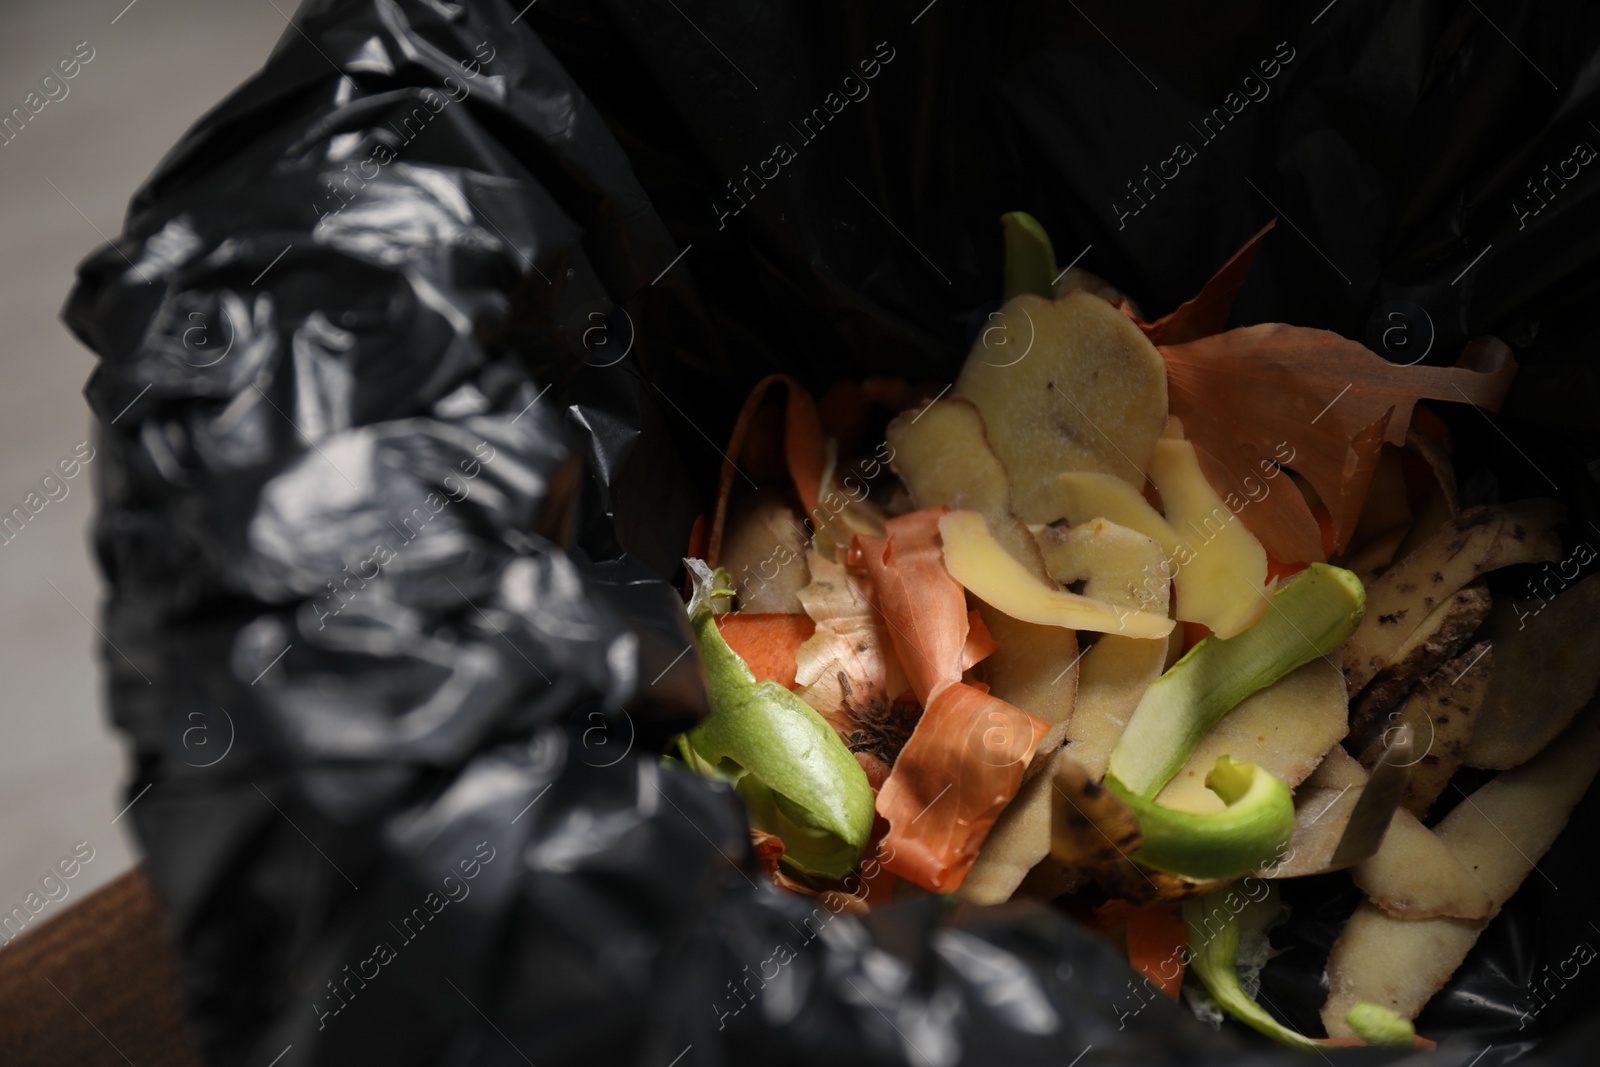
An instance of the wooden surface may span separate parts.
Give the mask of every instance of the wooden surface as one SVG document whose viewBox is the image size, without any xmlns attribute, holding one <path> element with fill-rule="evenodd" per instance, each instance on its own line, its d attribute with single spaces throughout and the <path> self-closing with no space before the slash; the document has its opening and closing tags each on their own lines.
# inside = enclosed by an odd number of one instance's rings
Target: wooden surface
<svg viewBox="0 0 1600 1067">
<path fill-rule="evenodd" d="M 10 1067 L 101 1067 L 199 1067 L 201 1060 L 185 1027 L 178 974 L 164 944 L 159 906 L 141 868 L 135 868 L 51 919 L 37 924 L 0 951 L 0 1063 Z"/>
</svg>

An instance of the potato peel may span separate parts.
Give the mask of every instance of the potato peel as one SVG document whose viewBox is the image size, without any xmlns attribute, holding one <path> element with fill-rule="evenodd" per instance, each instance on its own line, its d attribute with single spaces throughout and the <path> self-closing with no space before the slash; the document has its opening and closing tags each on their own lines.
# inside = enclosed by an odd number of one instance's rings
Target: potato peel
<svg viewBox="0 0 1600 1067">
<path fill-rule="evenodd" d="M 1359 789 L 1347 788 L 1303 787 L 1295 793 L 1296 825 L 1286 853 L 1280 861 L 1257 873 L 1262 877 L 1275 879 L 1300 877 L 1327 872 L 1360 795 Z"/>
<path fill-rule="evenodd" d="M 1344 648 L 1345 673 L 1352 692 L 1362 688 L 1395 659 L 1401 648 L 1435 608 L 1483 573 L 1512 564 L 1553 560 L 1560 556 L 1560 544 L 1552 530 L 1566 509 L 1552 501 L 1540 499 L 1468 509 L 1376 580 L 1368 590 L 1366 617 Z"/>
<path fill-rule="evenodd" d="M 1028 529 L 1012 514 L 1010 486 L 1006 470 L 990 447 L 981 414 L 975 406 L 961 398 L 947 398 L 897 416 L 888 426 L 887 441 L 893 449 L 892 469 L 900 476 L 917 508 L 945 507 L 982 513 L 997 542 L 1038 577 L 1044 578 L 1043 561 Z"/>
<path fill-rule="evenodd" d="M 1238 517 L 1245 498 L 1236 497 L 1231 507 L 1206 478 L 1193 443 L 1163 436 L 1152 449 L 1149 464 L 1150 478 L 1161 495 L 1167 518 L 1182 540 L 1177 548 L 1172 575 L 1178 620 L 1203 624 L 1221 638 L 1233 637 L 1265 615 L 1275 582 L 1268 578 L 1267 555 L 1261 543 Z M 1279 495 L 1288 492 L 1280 485 Z"/>
<path fill-rule="evenodd" d="M 1411 730 L 1401 726 L 1388 736 L 1380 757 L 1373 767 L 1352 811 L 1329 864 L 1330 869 L 1341 869 L 1364 861 L 1378 851 L 1407 788 L 1414 749 Z"/>
<path fill-rule="evenodd" d="M 1518 766 L 1539 752 L 1570 723 L 1600 683 L 1600 575 L 1592 575 L 1554 597 L 1548 604 L 1538 600 L 1507 602 L 1491 616 L 1486 635 L 1495 643 L 1495 664 L 1464 761 L 1471 767 L 1505 769 Z"/>
<path fill-rule="evenodd" d="M 1447 918 L 1411 919 L 1393 917 L 1371 901 L 1359 907 L 1334 945 L 1328 961 L 1329 996 L 1321 1015 L 1331 1037 L 1354 1036 L 1344 1017 L 1358 1002 L 1373 1002 L 1412 1020 L 1458 968 L 1489 921 L 1513 895 L 1557 837 L 1600 767 L 1600 705 L 1593 704 L 1568 731 L 1527 764 L 1503 773 L 1466 798 L 1443 821 L 1435 832 L 1470 880 L 1491 899 L 1491 916 L 1475 920 Z"/>
<path fill-rule="evenodd" d="M 1296 826 L 1287 851 L 1279 862 L 1260 872 L 1261 877 L 1277 879 L 1307 876 L 1338 870 L 1360 863 L 1378 851 L 1390 827 L 1405 780 L 1406 763 L 1412 751 L 1408 734 L 1396 735 L 1396 744 L 1385 750 L 1385 776 L 1369 775 L 1337 743 L 1331 747 L 1316 771 L 1296 794 Z M 1393 779 L 1398 768 L 1398 785 Z"/>
<path fill-rule="evenodd" d="M 1067 729 L 1068 753 L 1088 770 L 1092 781 L 1103 778 L 1112 751 L 1144 692 L 1162 673 L 1166 652 L 1165 643 L 1108 634 L 1101 636 L 1073 669 L 1077 682 L 1074 710 Z M 1145 584 L 1145 576 L 1156 573 L 1163 559 L 1161 546 L 1141 533 L 1098 519 L 1065 529 L 1057 526 L 1039 528 L 1036 532 L 1052 578 L 1064 584 L 1084 580 L 1086 593 L 1125 609 L 1143 609 L 1159 616 L 1167 615 L 1170 584 L 1164 581 Z"/>
<path fill-rule="evenodd" d="M 1171 620 L 1148 612 L 1123 610 L 1109 603 L 1059 589 L 1033 576 L 1022 564 L 1013 559 L 993 537 L 983 516 L 976 512 L 949 512 L 939 522 L 945 565 L 953 578 L 976 596 L 1014 618 L 1038 624 L 1118 634 L 1136 638 L 1163 638 L 1174 629 Z"/>
<path fill-rule="evenodd" d="M 1382 747 L 1383 736 L 1401 725 L 1409 728 L 1417 739 L 1418 751 L 1403 806 L 1419 819 L 1424 818 L 1462 762 L 1475 729 L 1477 712 L 1486 694 L 1495 653 L 1490 642 L 1479 642 L 1429 675 L 1403 705 L 1380 723 L 1384 732 L 1362 753 L 1362 763 L 1371 766 Z"/>
<path fill-rule="evenodd" d="M 1049 725 L 1024 776 L 1026 781 L 1044 770 L 1050 761 L 1043 758 L 1056 751 L 1065 739 L 1075 708 L 1079 660 L 1077 636 L 1074 630 L 1019 621 L 980 601 L 979 609 L 981 619 L 998 642 L 998 647 L 983 663 L 978 673 L 993 695 Z"/>
<path fill-rule="evenodd" d="M 1352 878 L 1374 906 L 1394 917 L 1421 920 L 1436 918 L 1481 919 L 1488 917 L 1494 905 L 1438 836 L 1403 808 L 1395 813 L 1381 846 L 1373 856 L 1352 868 Z"/>
<path fill-rule="evenodd" d="M 1492 600 L 1487 588 L 1480 579 L 1465 586 L 1429 613 L 1418 627 L 1392 654 L 1392 660 L 1361 692 L 1360 701 L 1353 717 L 1352 729 L 1358 736 L 1381 715 L 1405 699 L 1408 693 L 1428 675 L 1465 648 L 1474 633 L 1490 614 Z M 1421 730 L 1422 737 L 1430 732 Z"/>
<path fill-rule="evenodd" d="M 1148 455 L 1168 416 L 1166 369 L 1160 354 L 1131 321 L 1099 297 L 1075 290 L 1053 301 L 1026 293 L 1007 302 L 981 333 L 956 382 L 953 394 L 971 401 L 982 412 L 990 443 L 1009 473 L 1016 514 L 1026 522 L 1051 522 L 1064 516 L 1054 482 L 1060 471 L 1085 470 L 1113 474 L 1142 487 Z"/>
<path fill-rule="evenodd" d="M 1035 866 L 1050 853 L 1054 783 L 1054 775 L 1048 769 L 1024 783 L 993 825 L 958 892 L 962 898 L 978 904 L 997 904 L 1008 900 Z M 1054 767 L 1061 756 L 1058 752 L 1054 759 L 1036 759 L 1035 763 Z"/>
<path fill-rule="evenodd" d="M 732 575 L 741 611 L 753 613 L 797 613 L 803 610 L 796 594 L 810 582 L 805 559 L 809 535 L 802 525 L 799 514 L 789 506 L 783 493 L 769 489 L 747 494 L 733 503 L 721 547 L 718 563 Z"/>
</svg>

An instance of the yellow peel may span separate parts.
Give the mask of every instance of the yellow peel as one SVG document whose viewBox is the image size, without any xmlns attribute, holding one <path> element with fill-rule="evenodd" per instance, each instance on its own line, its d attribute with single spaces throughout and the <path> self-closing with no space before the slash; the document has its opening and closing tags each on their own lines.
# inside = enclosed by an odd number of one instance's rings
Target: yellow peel
<svg viewBox="0 0 1600 1067">
<path fill-rule="evenodd" d="M 1131 610 L 1141 610 L 1161 616 L 1167 615 L 1169 587 L 1165 581 L 1151 581 L 1165 559 L 1159 542 L 1144 534 L 1096 516 L 1065 530 L 1057 526 L 1039 527 L 1035 532 L 1051 578 L 1065 586 L 1083 579 L 1082 594 Z M 1166 651 L 1163 642 L 1105 634 L 1083 655 L 1077 666 L 1077 692 L 1067 732 L 1071 757 L 1083 765 L 1095 782 L 1103 778 L 1111 752 L 1144 692 L 1162 674 Z M 1122 486 L 1143 503 L 1132 488 L 1111 475 L 1088 475 Z"/>
<path fill-rule="evenodd" d="M 1067 507 L 1066 519 L 1075 527 L 1100 517 L 1143 534 L 1160 544 L 1167 557 L 1171 558 L 1177 551 L 1180 539 L 1176 530 L 1148 501 L 1140 491 L 1116 475 L 1091 472 L 1069 472 L 1058 476 L 1059 495 Z"/>
<path fill-rule="evenodd" d="M 1122 609 L 1101 601 L 1054 588 L 1034 576 L 993 538 L 982 515 L 975 512 L 953 511 L 941 517 L 940 526 L 945 563 L 952 577 L 975 596 L 1011 617 L 1027 622 L 1143 638 L 1163 638 L 1173 630 L 1173 620 L 1143 612 Z"/>
<path fill-rule="evenodd" d="M 1161 494 L 1166 517 L 1182 540 L 1173 558 L 1177 619 L 1204 624 L 1223 639 L 1246 629 L 1266 612 L 1272 589 L 1267 580 L 1267 555 L 1259 542 L 1205 478 L 1192 442 L 1164 437 L 1154 445 L 1149 466 L 1150 478 Z M 1292 486 L 1280 485 L 1278 492 L 1292 491 Z"/>
</svg>

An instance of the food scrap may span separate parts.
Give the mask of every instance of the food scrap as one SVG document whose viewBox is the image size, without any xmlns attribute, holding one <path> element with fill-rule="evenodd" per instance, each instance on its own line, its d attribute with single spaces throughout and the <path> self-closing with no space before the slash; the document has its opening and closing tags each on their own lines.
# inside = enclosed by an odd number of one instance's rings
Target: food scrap
<svg viewBox="0 0 1600 1067">
<path fill-rule="evenodd" d="M 908 895 L 953 894 L 974 905 L 1030 898 L 1091 921 L 1118 944 L 1149 989 L 1177 1000 L 1181 988 L 1281 1043 L 1308 1050 L 1362 1043 L 1427 1047 L 1412 1022 L 1554 840 L 1600 765 L 1600 645 L 1591 626 L 1600 584 L 1562 551 L 1563 508 L 1543 498 L 1464 507 L 1446 425 L 1424 401 L 1499 407 L 1517 370 L 1508 346 L 1488 337 L 1467 344 L 1454 366 L 1398 366 L 1336 334 L 1276 322 L 1227 329 L 1233 302 L 1270 222 L 1179 308 L 1150 322 L 1126 295 L 1078 267 L 1058 274 L 1051 239 L 1031 215 L 1004 215 L 1004 302 L 980 331 L 954 383 L 875 379 L 808 385 L 782 375 L 759 381 L 735 422 L 712 509 L 696 529 L 689 614 L 711 693 L 711 713 L 676 746 L 689 770 L 730 782 L 749 810 L 757 864 L 775 885 L 857 913 Z M 1274 886 L 1344 870 L 1364 897 L 1327 959 L 1326 1037 L 1297 1033 L 1257 1004 L 1240 979 L 1239 939 L 1257 947 L 1282 910 Z M 1541 595 L 1497 601 L 1486 576 L 1509 566 L 1560 565 Z M 1470 801 L 1441 811 L 1452 788 Z"/>
</svg>

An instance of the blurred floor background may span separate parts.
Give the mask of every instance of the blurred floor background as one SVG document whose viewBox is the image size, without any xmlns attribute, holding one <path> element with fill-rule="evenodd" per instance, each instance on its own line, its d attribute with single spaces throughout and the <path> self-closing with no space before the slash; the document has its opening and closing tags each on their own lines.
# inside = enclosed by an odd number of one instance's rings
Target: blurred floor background
<svg viewBox="0 0 1600 1067">
<path fill-rule="evenodd" d="M 68 82 L 0 150 L 0 513 L 10 513 L 78 443 L 92 440 L 82 389 L 94 359 L 62 326 L 58 317 L 79 260 L 120 231 L 127 200 L 186 128 L 262 64 L 297 6 L 293 0 L 99 0 L 0 6 L 0 116 L 22 107 L 60 60 L 92 56 Z M 87 842 L 95 856 L 69 884 L 67 904 L 125 870 L 139 855 L 128 818 L 113 823 L 127 803 L 128 762 L 106 716 L 98 621 L 103 588 L 87 540 L 96 464 L 92 461 L 0 551 L 0 914 L 9 912 L 77 842 Z M 60 906 L 50 904 L 39 916 L 42 921 Z"/>
</svg>

